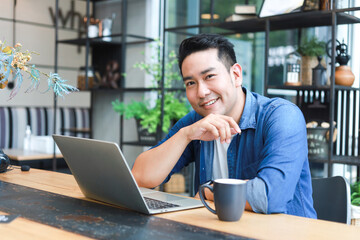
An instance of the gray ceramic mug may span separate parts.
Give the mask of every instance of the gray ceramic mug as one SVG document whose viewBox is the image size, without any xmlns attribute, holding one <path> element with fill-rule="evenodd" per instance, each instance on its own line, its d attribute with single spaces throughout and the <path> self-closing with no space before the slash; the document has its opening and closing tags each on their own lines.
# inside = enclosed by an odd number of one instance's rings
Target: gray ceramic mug
<svg viewBox="0 0 360 240">
<path fill-rule="evenodd" d="M 213 186 L 206 184 L 201 185 L 199 192 L 200 198 L 205 207 L 211 212 L 218 216 L 219 220 L 224 221 L 238 221 L 241 217 L 244 211 L 246 202 L 246 181 L 237 179 L 218 179 L 213 181 Z M 208 205 L 205 201 L 205 188 L 208 188 L 214 194 L 214 198 L 215 210 L 208 206 Z"/>
</svg>

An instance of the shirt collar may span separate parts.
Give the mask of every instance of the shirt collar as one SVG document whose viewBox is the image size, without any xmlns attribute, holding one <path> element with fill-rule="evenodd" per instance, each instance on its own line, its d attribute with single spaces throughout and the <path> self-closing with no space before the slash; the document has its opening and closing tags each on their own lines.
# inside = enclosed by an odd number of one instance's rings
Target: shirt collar
<svg viewBox="0 0 360 240">
<path fill-rule="evenodd" d="M 244 129 L 251 128 L 255 129 L 256 127 L 256 117 L 255 119 L 256 107 L 257 103 L 256 99 L 253 94 L 244 87 L 242 88 L 246 96 L 245 104 L 243 112 L 239 123 L 240 129 Z"/>
</svg>

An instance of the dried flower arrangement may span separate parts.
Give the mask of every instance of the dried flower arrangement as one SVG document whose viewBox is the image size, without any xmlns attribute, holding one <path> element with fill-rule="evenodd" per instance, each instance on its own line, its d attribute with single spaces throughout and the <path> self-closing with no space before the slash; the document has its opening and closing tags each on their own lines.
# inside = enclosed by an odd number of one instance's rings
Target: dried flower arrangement
<svg viewBox="0 0 360 240">
<path fill-rule="evenodd" d="M 48 92 L 51 88 L 57 96 L 63 97 L 63 94 L 67 94 L 74 91 L 78 91 L 78 89 L 64 82 L 68 81 L 63 79 L 56 73 L 51 73 L 49 74 L 41 72 L 37 69 L 35 65 L 30 65 L 29 62 L 32 58 L 32 54 L 36 54 L 35 52 L 25 51 L 20 50 L 22 46 L 19 42 L 13 47 L 7 46 L 2 42 L 0 40 L 0 89 L 4 88 L 8 85 L 10 74 L 14 75 L 13 76 L 13 80 L 15 85 L 14 89 L 10 92 L 10 100 L 18 93 L 23 81 L 23 72 L 27 73 L 31 81 L 30 85 L 25 92 L 31 92 L 38 89 L 40 82 L 41 73 L 47 78 L 48 85 L 48 89 L 43 92 Z"/>
</svg>

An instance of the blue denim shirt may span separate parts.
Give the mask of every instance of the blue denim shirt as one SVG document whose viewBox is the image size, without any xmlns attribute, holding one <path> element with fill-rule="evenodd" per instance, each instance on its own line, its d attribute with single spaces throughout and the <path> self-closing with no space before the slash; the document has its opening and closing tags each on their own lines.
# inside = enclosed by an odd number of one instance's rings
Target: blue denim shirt
<svg viewBox="0 0 360 240">
<path fill-rule="evenodd" d="M 263 213 L 282 213 L 312 218 L 316 218 L 316 213 L 313 207 L 311 177 L 309 168 L 308 157 L 306 127 L 303 115 L 297 106 L 281 98 L 270 99 L 255 93 L 250 92 L 243 88 L 246 95 L 246 101 L 239 125 L 242 132 L 234 137 L 228 149 L 228 166 L 230 178 L 245 179 L 252 179 L 259 178 L 265 183 L 267 198 L 267 210 Z M 214 150 L 213 141 L 192 140 L 188 145 L 175 166 L 165 181 L 169 180 L 172 174 L 178 172 L 185 166 L 195 160 L 195 189 L 198 190 L 198 186 L 212 179 L 212 165 Z M 169 133 L 157 146 L 164 142 L 182 128 L 192 124 L 203 117 L 192 111 L 176 123 Z"/>
</svg>

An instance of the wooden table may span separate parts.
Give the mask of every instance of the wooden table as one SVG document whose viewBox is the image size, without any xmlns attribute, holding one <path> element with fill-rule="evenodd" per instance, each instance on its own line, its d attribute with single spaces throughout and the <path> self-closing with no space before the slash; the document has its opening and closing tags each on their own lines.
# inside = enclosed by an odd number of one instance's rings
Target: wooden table
<svg viewBox="0 0 360 240">
<path fill-rule="evenodd" d="M 53 158 L 53 154 L 51 153 L 47 153 L 34 151 L 21 149 L 3 149 L 3 151 L 11 160 L 16 161 L 20 161 L 18 162 L 25 161 L 40 160 L 51 159 Z M 56 154 L 56 158 L 61 158 L 63 157 L 61 153 L 57 153 L 59 154 Z"/>
<path fill-rule="evenodd" d="M 4 153 L 9 157 L 12 165 L 28 165 L 32 167 L 43 169 L 50 169 L 54 170 L 56 165 L 65 166 L 67 169 L 67 165 L 65 165 L 65 162 L 61 153 L 54 154 L 56 158 L 55 161 L 53 157 L 53 153 L 48 153 L 29 150 L 19 149 L 3 149 Z"/>
<path fill-rule="evenodd" d="M 211 213 L 204 208 L 195 209 L 177 212 L 160 214 L 153 216 L 142 215 L 134 212 L 121 209 L 122 213 L 128 218 L 135 217 L 141 219 L 141 222 L 149 222 L 140 230 L 150 239 L 159 238 L 153 235 L 155 233 L 161 236 L 175 239 L 176 235 L 190 238 L 203 239 L 213 235 L 213 239 L 220 238 L 235 239 L 240 236 L 243 237 L 259 239 L 360 239 L 360 228 L 354 226 L 281 214 L 266 215 L 249 212 L 245 212 L 242 218 L 237 222 L 223 222 L 218 220 L 216 216 Z M 36 169 L 31 169 L 30 172 L 22 172 L 17 169 L 0 174 L 0 190 L 8 183 L 24 186 L 31 190 L 42 190 L 57 196 L 67 196 L 66 202 L 70 199 L 95 204 L 94 201 L 85 198 L 76 183 L 72 175 Z M 78 234 L 31 220 L 22 217 L 18 217 L 9 224 L 0 224 L 1 238 L 22 239 L 37 239 L 58 238 L 66 237 L 71 239 L 75 238 L 82 239 L 87 234 Z M 167 235 L 170 228 L 176 228 L 180 226 L 171 236 Z M 0 212 L 4 213 L 3 209 L 2 204 L 0 204 Z M 133 233 L 138 235 L 139 228 Z M 0 193 L 0 202 L 4 202 Z M 111 207 L 114 211 L 119 208 Z M 21 196 L 21 193 L 17 193 L 17 196 Z M 99 204 L 96 206 L 105 206 Z"/>
</svg>

